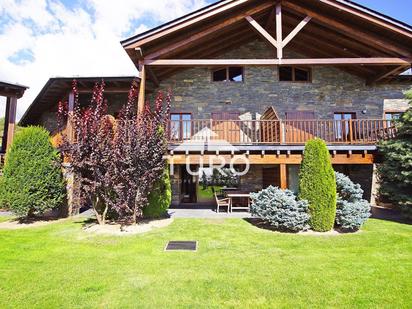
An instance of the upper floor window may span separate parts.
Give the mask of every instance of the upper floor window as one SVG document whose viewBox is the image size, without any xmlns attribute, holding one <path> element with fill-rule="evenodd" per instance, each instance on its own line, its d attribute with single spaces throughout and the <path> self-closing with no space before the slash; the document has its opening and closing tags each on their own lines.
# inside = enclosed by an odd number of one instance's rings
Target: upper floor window
<svg viewBox="0 0 412 309">
<path fill-rule="evenodd" d="M 354 125 L 356 124 L 350 124 L 350 120 L 356 119 L 356 113 L 346 112 L 336 112 L 338 113 L 334 113 L 334 120 L 335 135 L 336 139 L 340 139 L 346 141 L 350 139 L 350 134 L 354 129 Z"/>
<path fill-rule="evenodd" d="M 212 71 L 212 80 L 216 82 L 243 82 L 244 76 L 244 71 L 243 67 L 227 67 L 223 68 L 220 68 L 216 70 Z"/>
<path fill-rule="evenodd" d="M 301 82 L 310 82 L 311 80 L 311 69 L 309 68 L 300 67 L 286 66 L 280 66 L 279 69 L 279 81 Z"/>
<path fill-rule="evenodd" d="M 348 112 L 341 112 L 343 113 L 338 112 L 336 113 L 334 113 L 334 120 L 345 120 L 356 119 L 356 113 Z"/>
<path fill-rule="evenodd" d="M 189 113 L 171 113 L 170 116 L 170 131 L 171 139 L 174 140 L 185 140 L 190 139 L 191 135 L 192 127 L 192 115 Z"/>
<path fill-rule="evenodd" d="M 388 121 L 394 120 L 398 120 L 402 116 L 402 112 L 385 112 L 385 120 L 390 120 Z"/>
</svg>

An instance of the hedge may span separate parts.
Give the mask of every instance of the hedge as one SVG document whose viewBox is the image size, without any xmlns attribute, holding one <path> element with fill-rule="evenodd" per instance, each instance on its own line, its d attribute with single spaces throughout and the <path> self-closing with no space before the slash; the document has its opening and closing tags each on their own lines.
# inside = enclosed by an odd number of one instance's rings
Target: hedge
<svg viewBox="0 0 412 309">
<path fill-rule="evenodd" d="M 65 188 L 60 163 L 60 157 L 58 153 L 52 146 L 50 141 L 48 132 L 44 129 L 40 127 L 28 127 L 17 133 L 11 146 L 6 156 L 6 161 L 3 172 L 3 176 L 0 180 L 0 206 L 4 208 L 8 208 L 20 216 L 29 216 L 42 214 L 47 210 L 53 209 L 61 206 L 65 199 Z"/>
</svg>

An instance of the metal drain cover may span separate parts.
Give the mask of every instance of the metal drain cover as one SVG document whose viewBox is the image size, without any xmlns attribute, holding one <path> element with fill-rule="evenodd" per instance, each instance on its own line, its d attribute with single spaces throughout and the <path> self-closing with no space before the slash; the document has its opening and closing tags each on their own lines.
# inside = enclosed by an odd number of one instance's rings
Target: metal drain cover
<svg viewBox="0 0 412 309">
<path fill-rule="evenodd" d="M 169 241 L 166 246 L 165 249 L 165 251 L 197 251 L 197 241 Z"/>
</svg>

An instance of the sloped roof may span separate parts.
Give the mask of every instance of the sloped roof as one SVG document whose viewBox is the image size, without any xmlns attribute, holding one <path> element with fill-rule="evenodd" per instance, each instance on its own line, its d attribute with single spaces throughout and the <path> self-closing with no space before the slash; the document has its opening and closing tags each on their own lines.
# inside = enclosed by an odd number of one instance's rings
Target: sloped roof
<svg viewBox="0 0 412 309">
<path fill-rule="evenodd" d="M 91 92 L 96 82 L 100 82 L 103 80 L 105 83 L 105 93 L 114 91 L 127 93 L 129 91 L 132 81 L 137 77 L 131 76 L 113 76 L 111 77 L 55 77 L 49 79 L 25 113 L 21 119 L 19 124 L 22 126 L 37 124 L 38 118 L 44 111 L 49 110 L 56 106 L 61 99 L 62 101 L 71 89 L 73 80 L 77 80 L 78 86 L 80 92 Z"/>
<path fill-rule="evenodd" d="M 296 37 L 287 47 L 308 57 L 315 58 L 392 57 L 412 58 L 412 26 L 348 0 L 282 0 L 283 29 L 284 37 L 306 16 L 311 16 L 312 20 Z M 267 0 L 222 0 L 170 22 L 122 41 L 121 43 L 137 67 L 141 56 L 135 51 L 139 47 L 144 55 L 156 55 L 156 52 L 172 45 L 177 47 L 155 59 L 191 59 L 212 58 L 225 51 L 259 38 L 244 18 L 238 18 L 246 13 L 251 15 L 255 20 L 271 34 L 275 36 L 276 32 L 273 13 L 275 5 L 281 1 Z M 395 76 L 400 72 L 393 72 L 393 66 L 380 66 L 366 67 L 359 65 L 346 68 L 357 75 L 367 78 L 376 74 L 381 75 L 387 72 Z M 157 77 L 161 78 L 168 75 L 172 70 L 153 68 Z M 191 38 L 189 43 L 179 46 L 180 41 Z M 209 30 L 207 35 L 199 35 L 205 31 Z M 210 31 L 214 26 L 217 31 Z"/>
<path fill-rule="evenodd" d="M 19 84 L 4 81 L 0 81 L 0 96 L 16 96 L 17 98 L 21 98 L 23 95 L 26 89 L 27 89 L 30 87 Z"/>
</svg>

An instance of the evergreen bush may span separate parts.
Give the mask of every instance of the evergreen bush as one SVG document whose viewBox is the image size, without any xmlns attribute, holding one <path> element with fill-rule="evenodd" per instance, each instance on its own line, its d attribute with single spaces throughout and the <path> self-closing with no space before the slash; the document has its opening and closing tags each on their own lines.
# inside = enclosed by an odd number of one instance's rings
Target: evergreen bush
<svg viewBox="0 0 412 309">
<path fill-rule="evenodd" d="M 336 188 L 335 175 L 331 163 L 329 152 L 325 142 L 320 139 L 314 139 L 307 142 L 305 146 L 304 158 L 301 165 L 299 179 L 299 198 L 309 202 L 310 217 L 311 216 L 309 224 L 313 230 L 322 232 L 331 230 L 334 226 L 336 211 Z"/>
<path fill-rule="evenodd" d="M 356 231 L 363 225 L 370 216 L 370 205 L 367 201 L 363 199 L 363 191 L 359 184 L 355 184 L 344 174 L 336 172 L 337 194 L 338 192 L 336 216 L 336 225 L 346 230 Z"/>
<path fill-rule="evenodd" d="M 384 159 L 382 164 L 378 167 L 378 173 L 380 181 L 380 186 L 379 193 L 391 202 L 400 207 L 406 217 L 412 219 L 412 89 L 405 94 L 406 99 L 409 100 L 409 108 L 402 116 L 396 124 L 397 133 L 395 138 L 389 140 L 381 141 L 379 145 L 379 150 L 383 155 Z"/>
<path fill-rule="evenodd" d="M 57 151 L 53 148 L 47 131 L 40 127 L 29 127 L 24 129 L 16 135 L 10 149 L 6 155 L 6 161 L 0 183 L 0 207 L 8 208 L 20 216 L 29 216 L 41 214 L 48 210 L 59 207 L 64 202 L 65 196 L 65 188 L 60 163 L 60 157 Z"/>
<path fill-rule="evenodd" d="M 170 169 L 166 168 L 160 179 L 156 182 L 152 190 L 149 195 L 148 199 L 148 203 L 143 209 L 143 213 L 145 218 L 160 218 L 165 216 L 169 207 L 171 203 L 172 197 L 171 183 L 170 181 L 169 170 Z"/>
<path fill-rule="evenodd" d="M 306 200 L 297 201 L 296 197 L 292 191 L 279 189 L 278 187 L 269 186 L 269 187 L 257 193 L 252 193 L 251 196 L 252 200 L 251 209 L 251 214 L 259 218 L 268 223 L 277 229 L 283 231 L 291 231 L 295 232 L 309 229 L 308 220 L 309 222 L 308 205 Z"/>
</svg>

